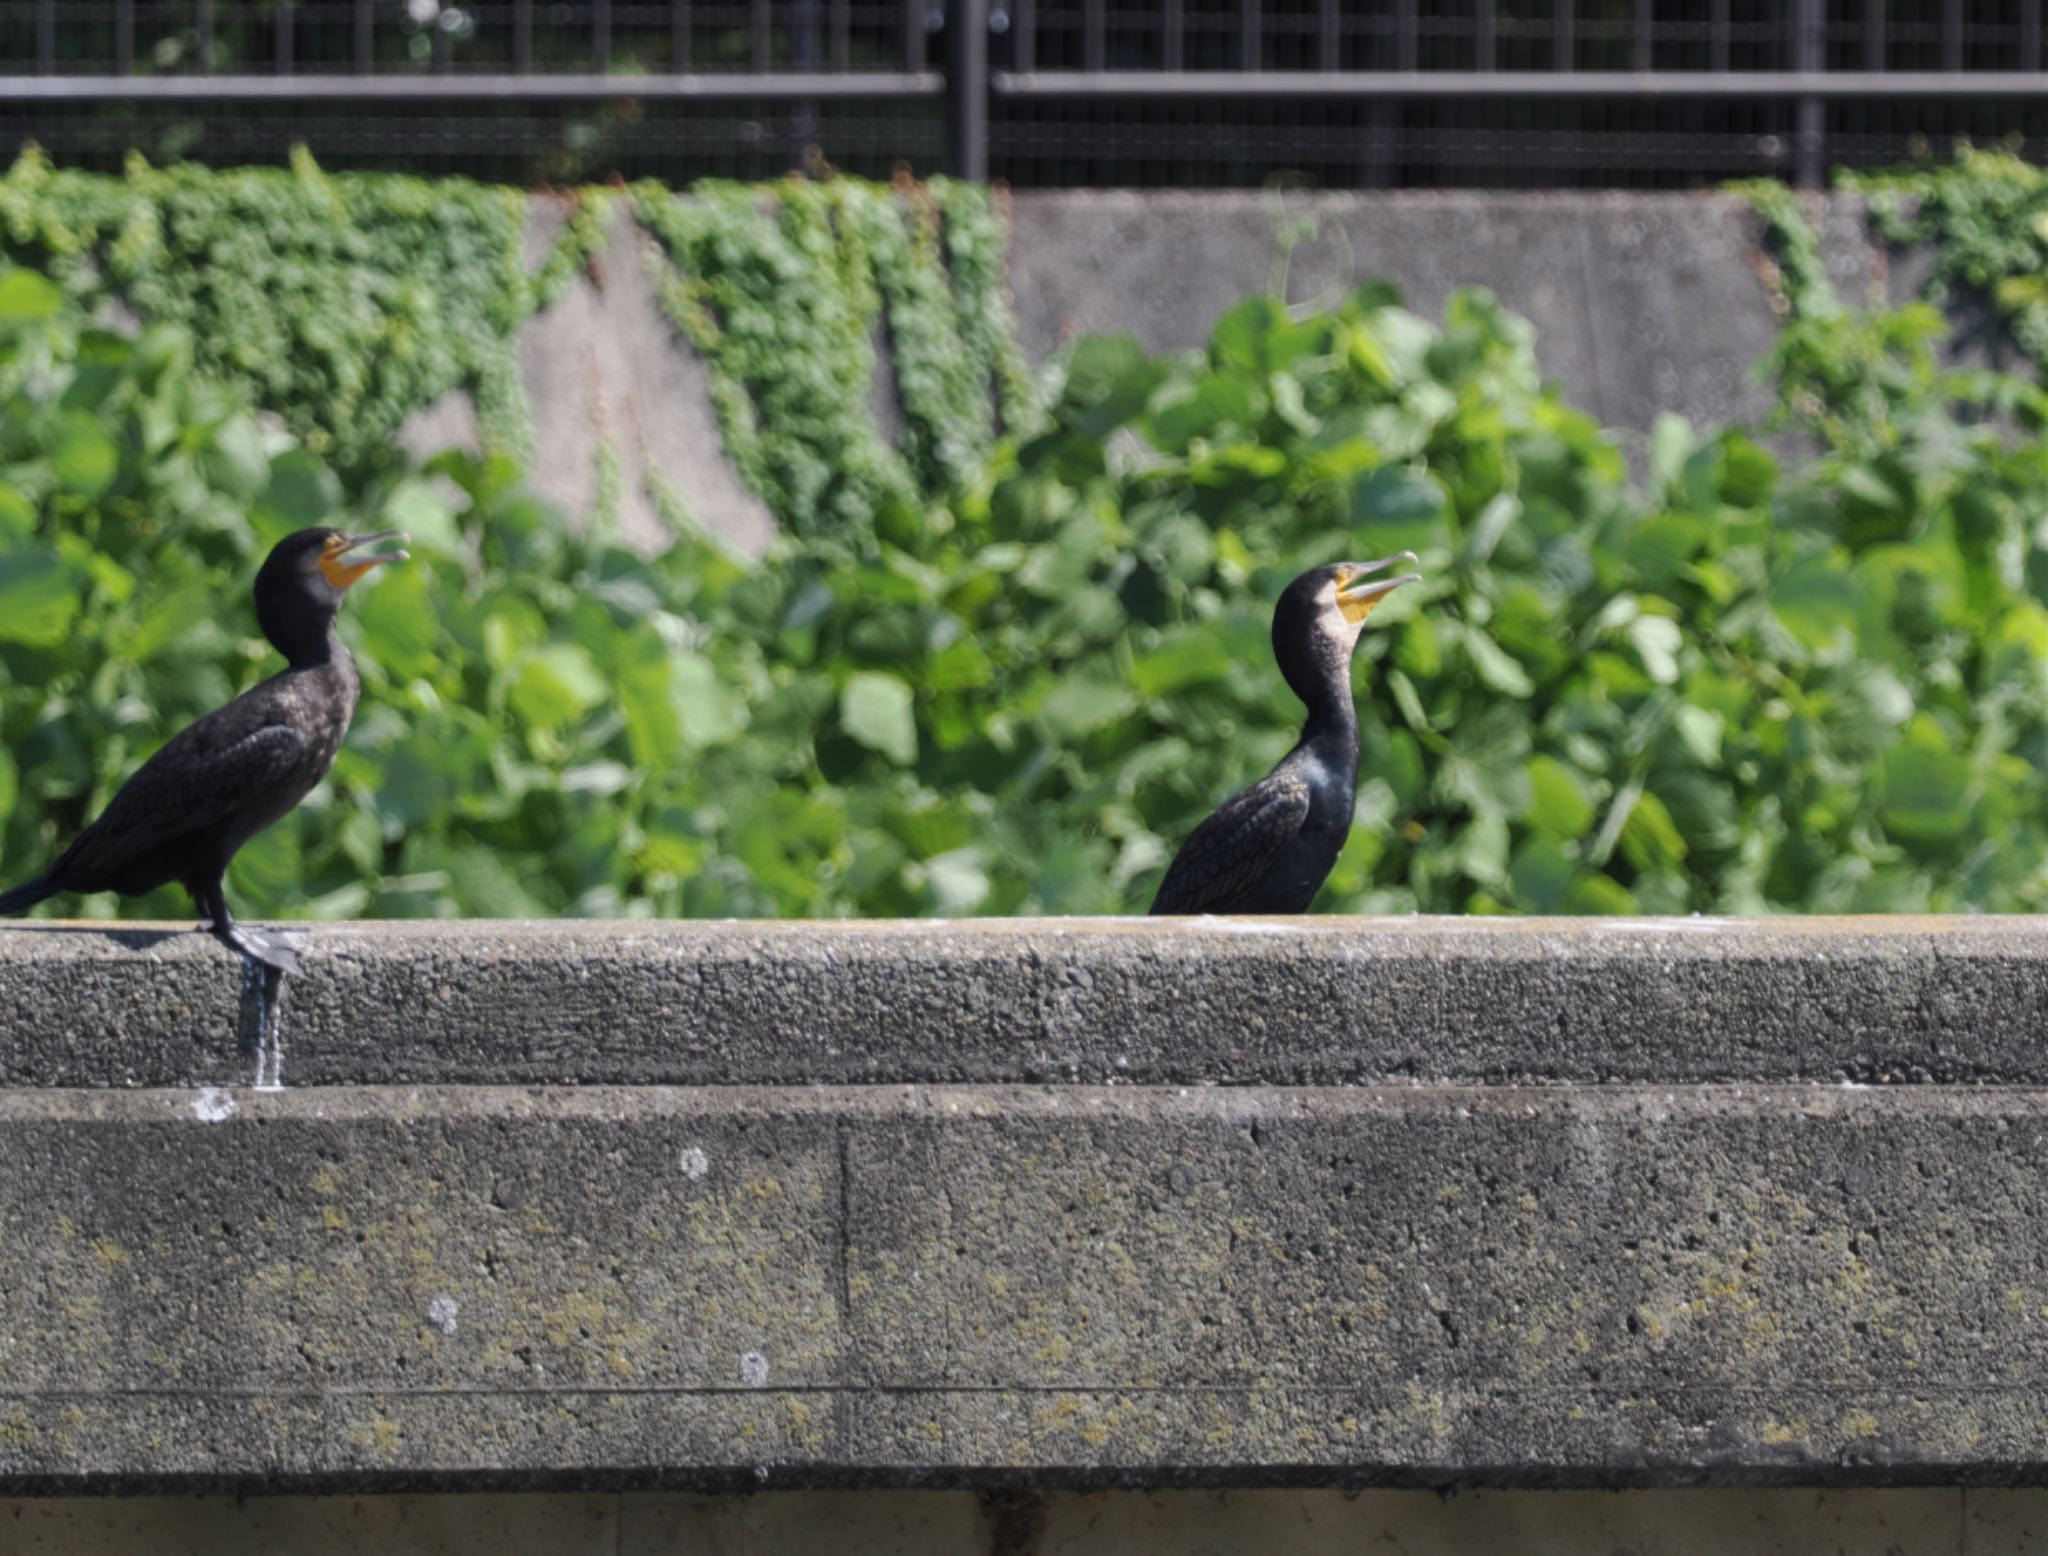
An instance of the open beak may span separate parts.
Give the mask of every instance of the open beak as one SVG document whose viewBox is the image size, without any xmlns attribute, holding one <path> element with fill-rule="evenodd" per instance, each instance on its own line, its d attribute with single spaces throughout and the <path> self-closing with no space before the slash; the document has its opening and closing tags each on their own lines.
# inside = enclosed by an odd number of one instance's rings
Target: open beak
<svg viewBox="0 0 2048 1556">
<path fill-rule="evenodd" d="M 354 556 L 365 547 L 388 541 L 403 542 L 406 538 L 402 532 L 392 531 L 358 536 L 347 536 L 330 543 L 320 562 L 323 573 L 335 588 L 345 590 L 378 565 L 409 560 L 409 555 L 404 549 L 394 548 L 360 556 Z"/>
<path fill-rule="evenodd" d="M 1398 564 L 1418 565 L 1419 558 L 1412 552 L 1403 552 L 1374 561 L 1347 565 L 1347 572 L 1336 593 L 1336 600 L 1347 622 L 1355 626 L 1361 624 L 1382 598 L 1403 585 L 1421 581 L 1421 574 L 1411 572 L 1389 577 L 1375 576 Z"/>
</svg>

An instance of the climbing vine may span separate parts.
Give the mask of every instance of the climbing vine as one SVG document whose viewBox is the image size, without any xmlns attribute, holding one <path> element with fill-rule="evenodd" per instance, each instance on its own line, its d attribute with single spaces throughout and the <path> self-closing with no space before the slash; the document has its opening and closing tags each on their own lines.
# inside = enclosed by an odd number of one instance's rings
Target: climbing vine
<svg viewBox="0 0 2048 1556">
<path fill-rule="evenodd" d="M 279 415 L 311 448 L 347 464 L 383 448 L 407 415 L 459 387 L 474 392 L 486 442 L 519 456 L 530 452 L 530 429 L 511 344 L 519 324 L 558 294 L 601 237 L 597 223 L 572 215 L 537 272 L 523 260 L 529 200 L 519 191 L 454 180 L 326 174 L 302 151 L 287 169 L 156 168 L 137 158 L 119 179 L 58 169 L 31 148 L 0 181 L 0 249 L 8 259 L 41 266 L 89 307 L 116 301 L 152 322 L 182 325 L 189 333 L 202 369 Z"/>
<path fill-rule="evenodd" d="M 1886 237 L 1896 244 L 1926 244 L 1933 260 L 1926 296 L 1938 304 L 1960 283 L 1988 297 L 2020 346 L 2037 365 L 2048 366 L 2048 175 L 2015 155 L 1964 148 L 1954 161 L 1874 174 L 1843 173 L 1838 184 L 1846 191 L 1864 194 Z"/>
<path fill-rule="evenodd" d="M 1944 371 L 1935 347 L 1946 332 L 1946 321 L 1932 301 L 1919 301 L 1893 308 L 1856 309 L 1843 304 L 1828 273 L 1817 230 L 1801 197 L 1775 182 L 1738 185 L 1765 220 L 1774 298 L 1786 321 L 1763 365 L 1779 392 L 1778 424 L 1818 433 L 1827 448 L 1851 460 L 1891 459 L 1907 432 L 1928 417 L 1947 418 L 1953 400 L 2005 396 L 2016 381 L 1997 382 Z"/>
<path fill-rule="evenodd" d="M 763 187 L 710 182 L 684 195 L 648 182 L 623 193 L 592 187 L 561 194 L 564 219 L 535 255 L 533 203 L 524 192 L 465 181 L 325 173 L 302 151 L 287 169 L 156 168 L 136 158 L 119 178 L 61 170 L 32 148 L 0 180 L 0 260 L 39 266 L 91 311 L 118 310 L 188 331 L 200 369 L 281 418 L 310 449 L 344 467 L 379 458 L 406 417 L 458 389 L 474 397 L 485 447 L 530 462 L 532 423 L 514 349 L 517 330 L 603 254 L 621 202 L 655 240 L 646 246 L 662 308 L 710 368 L 714 404 L 732 461 L 785 527 L 799 533 L 867 537 L 884 516 L 954 499 L 973 484 L 999 429 L 1029 426 L 1038 413 L 1007 306 L 999 217 L 986 192 L 969 184 L 790 179 Z M 878 342 L 887 341 L 902 422 L 899 448 L 876 422 Z M 610 506 L 621 498 L 618 460 L 599 450 L 598 494 Z M 649 492 L 659 511 L 683 506 L 676 492 Z"/>
<path fill-rule="evenodd" d="M 664 311 L 711 367 L 714 399 L 728 450 L 745 477 L 788 527 L 800 533 L 868 533 L 884 514 L 911 511 L 920 496 L 946 499 L 968 488 L 995 438 L 998 409 L 1007 427 L 1031 425 L 1036 413 L 1029 374 L 1015 341 L 1001 269 L 1001 232 L 984 192 L 964 185 L 790 179 L 768 186 L 704 184 L 683 195 L 651 182 L 633 186 L 633 214 L 659 241 L 650 259 Z M 884 438 L 870 409 L 877 371 L 876 340 L 885 331 L 904 428 L 900 451 Z"/>
<path fill-rule="evenodd" d="M 1771 269 L 1766 277 L 1779 311 L 1790 318 L 1810 318 L 1838 311 L 1840 306 L 1824 263 L 1818 231 L 1809 219 L 1800 194 L 1777 180 L 1762 179 L 1732 184 L 1731 191 L 1745 196 L 1763 219 L 1770 235 Z"/>
<path fill-rule="evenodd" d="M 962 339 L 982 377 L 993 380 L 1005 430 L 1018 431 L 1036 426 L 1046 410 L 1016 334 L 1005 261 L 1005 225 L 986 187 L 940 177 L 927 186 L 929 196 L 943 214 L 945 245 L 954 283 Z"/>
</svg>

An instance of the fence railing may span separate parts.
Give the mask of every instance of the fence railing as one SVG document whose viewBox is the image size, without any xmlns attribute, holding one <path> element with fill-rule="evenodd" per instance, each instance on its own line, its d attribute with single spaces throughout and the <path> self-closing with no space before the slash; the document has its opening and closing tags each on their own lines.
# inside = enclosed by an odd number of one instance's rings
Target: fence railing
<svg viewBox="0 0 2048 1556">
<path fill-rule="evenodd" d="M 777 106 L 924 103 L 944 112 L 949 170 L 985 178 L 1013 123 L 1127 103 L 1196 115 L 1257 103 L 1340 106 L 1362 130 L 1360 163 L 1401 155 L 1401 113 L 1453 113 L 1460 104 L 1613 104 L 1782 114 L 1784 125 L 1754 132 L 1790 176 L 1818 183 L 1830 159 L 1831 104 L 2048 100 L 2040 0 L 1300 0 L 579 0 L 0 0 L 0 100 L 16 125 L 43 105 L 393 104 L 663 102 Z M 1085 130 L 1069 149 L 1089 151 Z"/>
</svg>

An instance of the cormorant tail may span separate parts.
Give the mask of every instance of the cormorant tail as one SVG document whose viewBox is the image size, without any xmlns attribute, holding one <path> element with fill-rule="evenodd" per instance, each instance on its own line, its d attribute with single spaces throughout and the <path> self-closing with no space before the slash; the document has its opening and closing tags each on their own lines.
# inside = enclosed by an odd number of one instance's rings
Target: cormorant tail
<svg viewBox="0 0 2048 1556">
<path fill-rule="evenodd" d="M 14 889 L 0 894 L 0 916 L 20 913 L 64 889 L 56 880 L 53 872 L 26 883 Z"/>
</svg>

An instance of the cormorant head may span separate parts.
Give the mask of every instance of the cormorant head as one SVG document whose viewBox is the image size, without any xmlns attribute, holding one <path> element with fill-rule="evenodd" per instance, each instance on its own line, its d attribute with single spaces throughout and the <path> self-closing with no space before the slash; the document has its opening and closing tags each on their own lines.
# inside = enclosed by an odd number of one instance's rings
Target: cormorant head
<svg viewBox="0 0 2048 1556">
<path fill-rule="evenodd" d="M 400 548 L 365 553 L 362 549 L 384 541 L 404 541 L 399 531 L 355 536 L 324 527 L 299 530 L 276 543 L 260 569 L 253 589 L 259 623 L 266 637 L 297 664 L 309 653 L 323 653 L 327 630 L 348 588 L 380 564 L 406 560 L 408 554 Z"/>
<path fill-rule="evenodd" d="M 1349 671 L 1351 657 L 1370 613 L 1393 589 L 1421 579 L 1415 572 L 1386 576 L 1390 567 L 1419 561 L 1411 551 L 1372 561 L 1337 563 L 1314 568 L 1296 578 L 1281 595 L 1272 620 L 1275 656 L 1289 684 L 1313 711 L 1340 686 L 1345 707 L 1350 704 Z"/>
</svg>

